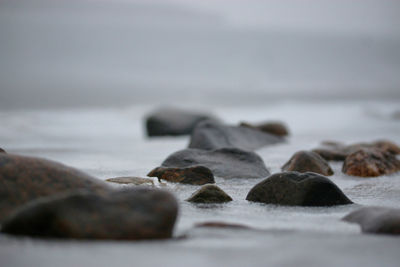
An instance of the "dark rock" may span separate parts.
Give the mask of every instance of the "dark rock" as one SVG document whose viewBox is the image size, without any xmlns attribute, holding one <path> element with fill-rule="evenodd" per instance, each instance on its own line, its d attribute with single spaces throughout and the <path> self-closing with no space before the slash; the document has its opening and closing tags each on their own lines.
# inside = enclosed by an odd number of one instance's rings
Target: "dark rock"
<svg viewBox="0 0 400 267">
<path fill-rule="evenodd" d="M 154 184 L 153 180 L 147 178 L 135 177 L 117 177 L 113 178 L 109 178 L 105 180 L 108 182 L 109 182 L 121 184 L 142 185 L 145 185 L 154 186 Z"/>
<path fill-rule="evenodd" d="M 296 206 L 328 206 L 350 204 L 352 203 L 336 185 L 326 177 L 310 172 L 303 173 L 295 172 L 285 172 L 275 174 L 264 180 L 253 187 L 245 198 L 250 201 L 259 202 L 270 204 L 274 204 Z"/>
<path fill-rule="evenodd" d="M 327 161 L 326 161 L 318 154 L 314 152 L 304 151 L 299 151 L 294 154 L 288 162 L 283 165 L 282 171 L 295 171 L 303 173 L 306 172 L 313 172 L 321 174 L 327 176 L 333 175 L 333 172 Z"/>
<path fill-rule="evenodd" d="M 361 149 L 347 156 L 343 164 L 342 171 L 346 174 L 354 176 L 369 177 L 373 177 L 390 174 L 395 172 L 400 171 L 400 162 L 394 154 L 378 149 Z"/>
<path fill-rule="evenodd" d="M 146 121 L 146 125 L 147 133 L 149 137 L 160 136 L 169 136 L 190 135 L 197 123 L 204 120 L 216 120 L 210 115 L 177 109 L 171 108 L 163 108 L 158 110 L 147 116 Z"/>
<path fill-rule="evenodd" d="M 201 165 L 209 168 L 215 176 L 225 178 L 258 178 L 267 177 L 269 173 L 262 159 L 257 154 L 235 148 L 223 148 L 209 151 L 198 149 L 186 149 L 178 151 L 169 156 L 162 164 L 163 167 L 182 168 Z"/>
<path fill-rule="evenodd" d="M 206 221 L 208 222 L 198 223 L 194 226 L 196 227 L 200 227 L 215 228 L 223 228 L 240 229 L 252 229 L 251 227 L 244 225 L 240 224 L 223 222 L 215 221 Z"/>
<path fill-rule="evenodd" d="M 249 123 L 245 122 L 241 122 L 240 125 L 242 127 L 246 127 L 256 129 L 261 131 L 267 133 L 279 136 L 285 136 L 289 135 L 289 132 L 287 128 L 284 123 L 276 121 L 277 122 L 272 121 L 271 122 L 267 122 L 256 125 L 253 125 Z"/>
<path fill-rule="evenodd" d="M 193 166 L 195 167 L 179 168 L 172 168 L 158 167 L 152 170 L 148 175 L 150 177 L 156 177 L 160 180 L 160 179 L 172 182 L 182 183 L 183 184 L 202 185 L 210 183 L 215 183 L 213 174 L 210 169 L 203 166 Z"/>
<path fill-rule="evenodd" d="M 222 203 L 232 201 L 232 198 L 216 185 L 208 184 L 209 185 L 205 185 L 195 192 L 192 195 L 189 199 L 187 199 L 188 202 L 201 203 Z"/>
<path fill-rule="evenodd" d="M 130 190 L 112 191 L 104 195 L 88 192 L 76 192 L 47 197 L 30 202 L 5 219 L 1 231 L 9 234 L 48 238 L 95 239 L 133 240 L 148 239 L 163 239 L 171 237 L 178 210 L 178 205 L 174 197 L 169 192 L 142 187 L 138 187 Z"/>
<path fill-rule="evenodd" d="M 400 235 L 400 209 L 396 209 L 379 207 L 366 207 L 353 212 L 344 217 L 343 220 L 348 222 L 360 224 L 362 231 L 368 233 L 383 234 Z"/>
<path fill-rule="evenodd" d="M 284 139 L 280 137 L 253 129 L 245 127 L 230 126 L 211 121 L 205 121 L 198 123 L 192 133 L 189 148 L 195 148 L 207 150 L 210 150 L 222 148 L 237 148 L 245 150 L 254 150 L 264 146 L 278 143 L 284 141 Z"/>
<path fill-rule="evenodd" d="M 6 151 L 1 148 L 0 149 L 0 153 L 6 153 Z"/>
<path fill-rule="evenodd" d="M 42 159 L 12 155 L 10 154 L 0 153 L 0 222 L 11 212 L 15 209 L 24 204 L 39 197 L 53 195 L 70 190 L 83 189 L 99 192 L 103 192 L 109 189 L 109 186 L 105 183 L 84 173 L 77 170 L 52 161 Z"/>
</svg>

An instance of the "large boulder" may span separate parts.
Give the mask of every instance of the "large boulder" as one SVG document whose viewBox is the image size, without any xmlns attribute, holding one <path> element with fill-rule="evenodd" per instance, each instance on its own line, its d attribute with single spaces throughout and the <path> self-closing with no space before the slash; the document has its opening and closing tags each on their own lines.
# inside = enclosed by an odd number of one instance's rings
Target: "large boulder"
<svg viewBox="0 0 400 267">
<path fill-rule="evenodd" d="M 90 192 L 77 192 L 61 194 L 56 196 L 46 197 L 30 202 L 5 219 L 1 231 L 10 234 L 49 238 L 96 239 L 130 240 L 151 239 L 162 239 L 171 238 L 179 204 L 169 192 L 141 187 L 130 190 L 114 191 L 102 195 Z"/>
<path fill-rule="evenodd" d="M 284 123 L 277 121 L 271 121 L 262 123 L 256 125 L 245 122 L 241 122 L 240 125 L 242 127 L 246 127 L 256 129 L 263 132 L 279 136 L 285 136 L 289 135 L 289 131 L 287 127 Z"/>
<path fill-rule="evenodd" d="M 11 212 L 20 206 L 30 201 L 40 197 L 58 194 L 69 190 L 84 189 L 96 192 L 104 192 L 109 189 L 107 184 L 82 172 L 59 163 L 43 159 L 13 155 L 11 154 L 0 153 L 0 222 Z"/>
<path fill-rule="evenodd" d="M 350 204 L 352 203 L 336 185 L 326 177 L 310 172 L 303 173 L 295 172 L 284 172 L 282 173 L 278 173 L 271 176 L 254 186 L 247 195 L 246 199 L 250 201 L 272 204 L 295 206 L 328 206 Z"/>
<path fill-rule="evenodd" d="M 215 183 L 214 176 L 210 169 L 203 166 L 193 166 L 195 167 L 179 168 L 172 168 L 158 167 L 152 170 L 148 175 L 150 177 L 156 177 L 160 180 L 165 180 L 167 181 L 180 183 L 184 184 L 201 185 L 212 183 Z"/>
<path fill-rule="evenodd" d="M 278 143 L 284 141 L 284 139 L 275 135 L 264 133 L 258 130 L 246 127 L 231 126 L 225 125 L 212 121 L 204 121 L 199 123 L 198 123 L 192 133 L 189 148 L 194 148 L 208 150 L 223 148 L 237 148 L 245 150 L 254 150 L 264 146 Z"/>
<path fill-rule="evenodd" d="M 148 115 L 146 119 L 146 125 L 147 133 L 149 137 L 160 136 L 170 136 L 189 135 L 192 131 L 196 124 L 204 120 L 216 120 L 211 115 L 188 111 L 179 109 L 171 108 L 161 108 Z"/>
<path fill-rule="evenodd" d="M 193 193 L 191 197 L 187 200 L 188 202 L 199 203 L 223 203 L 232 201 L 232 198 L 220 188 L 218 186 L 210 184 L 209 184 L 202 186 L 200 189 Z"/>
<path fill-rule="evenodd" d="M 172 154 L 162 163 L 162 167 L 182 168 L 196 166 L 203 166 L 209 168 L 215 176 L 223 178 L 258 178 L 267 177 L 269 173 L 262 159 L 256 153 L 242 150 L 235 148 L 224 148 L 220 149 L 212 150 L 211 151 L 199 149 L 186 149 L 178 151 Z"/>
<path fill-rule="evenodd" d="M 327 176 L 333 175 L 333 171 L 329 165 L 327 161 L 326 161 L 318 154 L 314 152 L 306 151 L 297 151 L 291 158 L 291 159 L 282 166 L 282 171 L 295 171 L 303 173 L 306 172 L 313 172 Z"/>
<path fill-rule="evenodd" d="M 367 177 L 375 177 L 390 174 L 395 172 L 400 171 L 400 160 L 398 160 L 394 154 L 378 149 L 361 149 L 347 156 L 343 164 L 342 171 L 346 174 L 354 176 Z"/>
<path fill-rule="evenodd" d="M 343 218 L 343 220 L 352 223 L 356 223 L 360 225 L 362 231 L 367 233 L 384 234 L 400 235 L 400 209 L 387 208 L 379 207 L 366 207 L 353 212 L 352 212 Z"/>
</svg>

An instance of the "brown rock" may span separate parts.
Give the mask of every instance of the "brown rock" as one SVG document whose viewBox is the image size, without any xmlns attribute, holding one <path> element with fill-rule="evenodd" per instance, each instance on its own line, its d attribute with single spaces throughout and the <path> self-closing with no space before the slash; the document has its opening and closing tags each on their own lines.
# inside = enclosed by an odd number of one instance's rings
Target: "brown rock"
<svg viewBox="0 0 400 267">
<path fill-rule="evenodd" d="M 194 226 L 197 227 L 203 227 L 220 228 L 224 228 L 241 229 L 252 229 L 248 226 L 240 224 L 223 222 L 217 221 L 206 221 L 208 222 L 198 223 Z"/>
<path fill-rule="evenodd" d="M 367 177 L 373 177 L 390 174 L 396 172 L 400 170 L 400 161 L 396 159 L 396 156 L 391 153 L 377 149 L 361 149 L 346 157 L 342 169 L 343 173 L 354 176 Z"/>
<path fill-rule="evenodd" d="M 6 153 L 6 151 L 4 149 L 0 148 L 0 153 Z"/>
<path fill-rule="evenodd" d="M 299 151 L 294 154 L 289 161 L 282 166 L 282 171 L 295 171 L 303 173 L 306 172 L 312 172 L 321 174 L 327 176 L 333 175 L 333 171 L 329 165 L 327 161 L 326 161 L 318 154 L 314 152 L 304 151 Z"/>
<path fill-rule="evenodd" d="M 142 185 L 147 185 L 154 186 L 154 184 L 153 180 L 147 178 L 133 177 L 116 177 L 114 178 L 110 178 L 105 180 L 108 182 L 109 182 L 121 184 Z"/>
<path fill-rule="evenodd" d="M 242 127 L 246 127 L 256 129 L 266 133 L 273 134 L 279 136 L 285 136 L 289 135 L 289 132 L 287 128 L 284 123 L 276 121 L 277 122 L 271 121 L 255 125 L 245 122 L 241 122 L 240 125 Z"/>
<path fill-rule="evenodd" d="M 11 212 L 22 205 L 30 201 L 40 197 L 54 195 L 71 190 L 82 189 L 97 192 L 104 192 L 109 189 L 107 184 L 84 173 L 56 162 L 43 159 L 20 156 L 2 153 L 0 153 L 0 222 Z"/>
<path fill-rule="evenodd" d="M 222 190 L 222 189 L 215 185 L 210 184 L 206 184 L 208 185 L 205 185 L 195 192 L 192 195 L 189 199 L 187 199 L 188 202 L 201 203 L 221 203 L 228 202 L 232 201 L 232 198 Z"/>
<path fill-rule="evenodd" d="M 195 167 L 180 168 L 176 168 L 158 167 L 151 171 L 148 175 L 150 177 L 156 177 L 160 180 L 165 180 L 171 182 L 175 182 L 184 184 L 201 185 L 212 183 L 216 183 L 215 182 L 213 174 L 210 169 L 203 166 L 193 166 Z"/>
</svg>

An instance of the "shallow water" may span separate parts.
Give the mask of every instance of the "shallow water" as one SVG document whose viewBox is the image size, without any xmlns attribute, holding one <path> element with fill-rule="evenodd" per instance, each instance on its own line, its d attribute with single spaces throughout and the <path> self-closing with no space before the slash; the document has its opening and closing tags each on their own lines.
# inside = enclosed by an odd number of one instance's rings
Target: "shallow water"
<svg viewBox="0 0 400 267">
<path fill-rule="evenodd" d="M 345 223 L 340 220 L 347 213 L 365 205 L 400 207 L 400 174 L 367 179 L 350 177 L 341 174 L 341 163 L 332 163 L 335 174 L 331 179 L 357 204 L 327 208 L 285 207 L 246 202 L 245 198 L 248 190 L 262 179 L 216 179 L 217 184 L 233 198 L 231 203 L 219 205 L 195 205 L 184 201 L 199 187 L 187 185 L 168 184 L 167 189 L 174 193 L 180 202 L 180 212 L 174 236 L 186 238 L 167 241 L 123 242 L 49 241 L 0 235 L 0 266 L 156 266 L 266 266 L 376 266 L 399 266 L 400 238 L 361 234 L 358 225 Z M 153 168 L 159 165 L 169 154 L 186 146 L 189 137 L 149 139 L 145 137 L 142 118 L 153 106 L 136 106 L 123 108 L 22 111 L 0 111 L 0 144 L 7 152 L 48 158 L 83 170 L 101 179 L 119 176 L 144 176 Z M 271 119 L 285 121 L 292 134 L 286 143 L 266 147 L 257 151 L 271 172 L 275 173 L 297 150 L 314 148 L 323 140 L 334 140 L 348 142 L 370 141 L 384 138 L 400 143 L 400 121 L 392 119 L 389 115 L 399 106 L 397 102 L 314 102 L 294 101 L 286 101 L 262 106 L 222 106 L 208 108 L 228 123 L 236 123 L 242 120 L 253 122 Z M 255 230 L 210 229 L 193 228 L 194 224 L 210 220 L 245 224 Z"/>
</svg>

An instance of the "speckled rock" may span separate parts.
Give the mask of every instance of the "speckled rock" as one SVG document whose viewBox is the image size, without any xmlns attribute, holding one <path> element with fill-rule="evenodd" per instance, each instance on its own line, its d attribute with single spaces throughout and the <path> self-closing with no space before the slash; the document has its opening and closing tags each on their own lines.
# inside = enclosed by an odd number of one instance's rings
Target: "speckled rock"
<svg viewBox="0 0 400 267">
<path fill-rule="evenodd" d="M 162 163 L 162 167 L 182 168 L 196 166 L 204 166 L 210 169 L 215 176 L 225 178 L 258 178 L 267 177 L 269 173 L 262 159 L 258 155 L 253 152 L 246 151 L 235 148 L 224 148 L 209 151 L 198 149 L 186 149 L 178 151 L 172 154 Z"/>
<path fill-rule="evenodd" d="M 108 182 L 122 184 L 139 185 L 143 185 L 154 186 L 154 184 L 153 180 L 147 178 L 135 177 L 117 177 L 113 178 L 109 178 L 105 180 Z"/>
<path fill-rule="evenodd" d="M 96 192 L 104 192 L 110 188 L 106 183 L 77 170 L 55 162 L 43 159 L 13 155 L 11 154 L 0 153 L 0 222 L 11 212 L 20 206 L 30 201 L 40 197 L 58 194 L 69 190 L 84 189 Z"/>
<path fill-rule="evenodd" d="M 379 207 L 366 207 L 353 212 L 344 217 L 343 220 L 352 223 L 356 223 L 360 225 L 362 231 L 366 233 L 383 234 L 400 235 L 400 209 L 387 208 Z"/>
<path fill-rule="evenodd" d="M 208 120 L 217 120 L 212 115 L 205 114 L 189 111 L 173 108 L 161 108 L 148 115 L 146 119 L 146 125 L 147 133 L 149 137 L 162 136 L 169 136 L 190 135 L 197 123 L 201 121 Z"/>
<path fill-rule="evenodd" d="M 345 174 L 354 176 L 367 177 L 375 177 L 389 174 L 394 173 L 400 170 L 400 162 L 394 154 L 378 149 L 361 149 L 347 156 L 343 164 L 342 170 Z"/>
<path fill-rule="evenodd" d="M 304 173 L 305 172 L 313 172 L 321 174 L 327 176 L 333 175 L 333 171 L 329 165 L 327 161 L 326 161 L 318 154 L 314 152 L 306 151 L 297 151 L 291 158 L 291 159 L 282 166 L 282 171 L 295 171 Z"/>
<path fill-rule="evenodd" d="M 295 172 L 284 172 L 282 173 L 278 173 L 271 176 L 254 186 L 247 195 L 246 199 L 250 201 L 272 204 L 295 206 L 328 206 L 350 204 L 352 203 L 336 185 L 326 177 L 310 172 L 303 173 Z"/>
<path fill-rule="evenodd" d="M 199 203 L 221 203 L 228 202 L 232 201 L 232 198 L 216 185 L 209 184 L 203 186 L 197 191 L 193 193 L 191 197 L 187 200 L 188 202 Z"/>
<path fill-rule="evenodd" d="M 136 187 L 129 190 L 112 191 L 104 195 L 88 192 L 79 192 L 67 193 L 51 197 L 46 197 L 30 202 L 5 219 L 1 231 L 9 234 L 48 238 L 95 239 L 133 240 L 148 239 L 163 239 L 171 237 L 177 215 L 178 205 L 174 197 L 169 193 L 164 191 L 142 187 Z"/>
<path fill-rule="evenodd" d="M 262 147 L 268 145 L 279 143 L 284 141 L 284 139 L 278 136 L 262 132 L 251 128 L 234 126 L 225 125 L 212 121 L 204 121 L 197 124 L 192 133 L 189 148 L 194 148 L 208 150 L 212 150 L 222 148 L 237 148 L 245 150 L 254 150 Z"/>
<path fill-rule="evenodd" d="M 165 180 L 167 181 L 180 183 L 184 184 L 201 185 L 212 183 L 215 183 L 214 176 L 211 170 L 203 166 L 193 166 L 195 167 L 179 168 L 174 168 L 158 167 L 152 170 L 148 175 L 150 177 L 156 177 L 160 180 Z"/>
<path fill-rule="evenodd" d="M 289 131 L 287 127 L 284 123 L 277 121 L 272 121 L 268 122 L 262 123 L 255 125 L 245 122 L 241 122 L 240 125 L 242 127 L 246 127 L 256 129 L 261 131 L 267 133 L 279 136 L 287 136 L 289 135 Z"/>
</svg>

